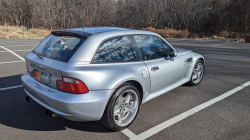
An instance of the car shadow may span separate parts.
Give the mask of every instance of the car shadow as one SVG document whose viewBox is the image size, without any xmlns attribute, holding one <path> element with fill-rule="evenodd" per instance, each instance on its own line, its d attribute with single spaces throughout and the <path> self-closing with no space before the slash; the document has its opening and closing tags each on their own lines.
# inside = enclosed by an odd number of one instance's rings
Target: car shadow
<svg viewBox="0 0 250 140">
<path fill-rule="evenodd" d="M 94 132 L 99 132 L 101 133 L 114 132 L 109 129 L 105 127 L 99 122 L 76 122 L 65 119 L 60 117 L 50 118 L 46 115 L 46 109 L 37 103 L 35 102 L 28 103 L 25 99 L 26 95 L 23 88 L 16 88 L 10 89 L 0 91 L 0 124 L 11 127 L 24 130 L 45 131 L 49 131 L 64 130 L 67 128 L 83 131 Z M 12 76 L 0 78 L 0 84 L 4 84 L 0 88 L 9 87 L 14 86 L 21 85 L 21 75 Z"/>
</svg>

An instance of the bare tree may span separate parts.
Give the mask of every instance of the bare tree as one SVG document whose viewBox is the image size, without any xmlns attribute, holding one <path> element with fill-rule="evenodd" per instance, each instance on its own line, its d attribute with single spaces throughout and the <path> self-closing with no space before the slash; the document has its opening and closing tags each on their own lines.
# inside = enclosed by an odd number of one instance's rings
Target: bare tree
<svg viewBox="0 0 250 140">
<path fill-rule="evenodd" d="M 40 26 L 52 29 L 79 27 L 83 24 L 86 26 L 109 26 L 113 23 L 116 23 L 119 27 L 134 28 L 136 29 L 148 27 L 159 28 L 169 28 L 181 30 L 185 30 L 186 29 L 191 32 L 206 32 L 217 33 L 222 31 L 237 32 L 248 32 L 249 30 L 250 23 L 249 0 L 0 0 L 0 24 L 18 25 L 22 25 L 24 24 L 28 26 L 31 24 L 38 28 Z M 76 22 L 76 26 L 72 24 Z"/>
<path fill-rule="evenodd" d="M 62 4 L 61 1 L 62 0 L 37 0 L 39 1 L 34 1 L 33 4 L 33 10 L 40 16 L 40 20 L 45 24 L 45 27 L 48 23 L 49 25 L 51 30 L 52 30 L 54 21 L 57 17 L 59 9 L 60 9 Z"/>
</svg>

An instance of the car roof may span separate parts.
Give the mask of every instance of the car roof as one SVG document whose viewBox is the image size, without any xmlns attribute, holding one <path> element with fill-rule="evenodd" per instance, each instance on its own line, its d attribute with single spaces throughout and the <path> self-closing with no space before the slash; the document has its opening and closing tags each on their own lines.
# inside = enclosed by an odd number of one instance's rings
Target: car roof
<svg viewBox="0 0 250 140">
<path fill-rule="evenodd" d="M 98 47 L 106 40 L 110 38 L 112 38 L 122 36 L 142 35 L 151 35 L 159 37 L 162 39 L 163 39 L 160 35 L 153 32 L 148 31 L 144 30 L 134 30 L 130 29 L 132 30 L 115 30 L 103 32 L 99 32 L 95 34 L 88 37 L 88 39 L 83 42 L 82 46 L 78 48 L 74 55 L 71 57 L 70 62 L 78 62 L 76 61 L 83 62 L 90 62 L 92 59 Z M 84 51 L 84 56 L 83 54 Z"/>
<path fill-rule="evenodd" d="M 131 29 L 122 28 L 116 27 L 87 27 L 86 29 L 85 27 L 83 31 L 83 28 L 76 28 L 70 29 L 58 30 L 61 32 L 68 32 L 77 34 L 82 35 L 86 37 L 88 37 L 94 34 L 96 34 L 104 32 L 119 31 L 133 30 Z"/>
</svg>

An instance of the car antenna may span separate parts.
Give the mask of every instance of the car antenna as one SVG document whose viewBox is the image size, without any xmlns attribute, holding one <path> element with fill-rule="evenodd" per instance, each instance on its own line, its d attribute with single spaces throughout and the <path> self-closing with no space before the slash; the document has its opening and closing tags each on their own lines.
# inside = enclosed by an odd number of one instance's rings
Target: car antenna
<svg viewBox="0 0 250 140">
<path fill-rule="evenodd" d="M 82 34 L 83 32 L 85 28 L 85 27 L 82 23 Z"/>
</svg>

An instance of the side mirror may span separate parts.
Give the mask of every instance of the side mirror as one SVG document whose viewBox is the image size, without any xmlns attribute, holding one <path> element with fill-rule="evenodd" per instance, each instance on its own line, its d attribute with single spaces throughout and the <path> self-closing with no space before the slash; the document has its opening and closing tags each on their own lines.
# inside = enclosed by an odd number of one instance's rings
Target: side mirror
<svg viewBox="0 0 250 140">
<path fill-rule="evenodd" d="M 177 52 L 176 51 L 172 51 L 170 54 L 170 60 L 173 61 L 174 61 L 174 57 L 178 56 L 177 55 Z"/>
<path fill-rule="evenodd" d="M 177 56 L 177 52 L 176 51 L 172 51 L 170 54 L 170 57 L 176 57 Z"/>
</svg>

